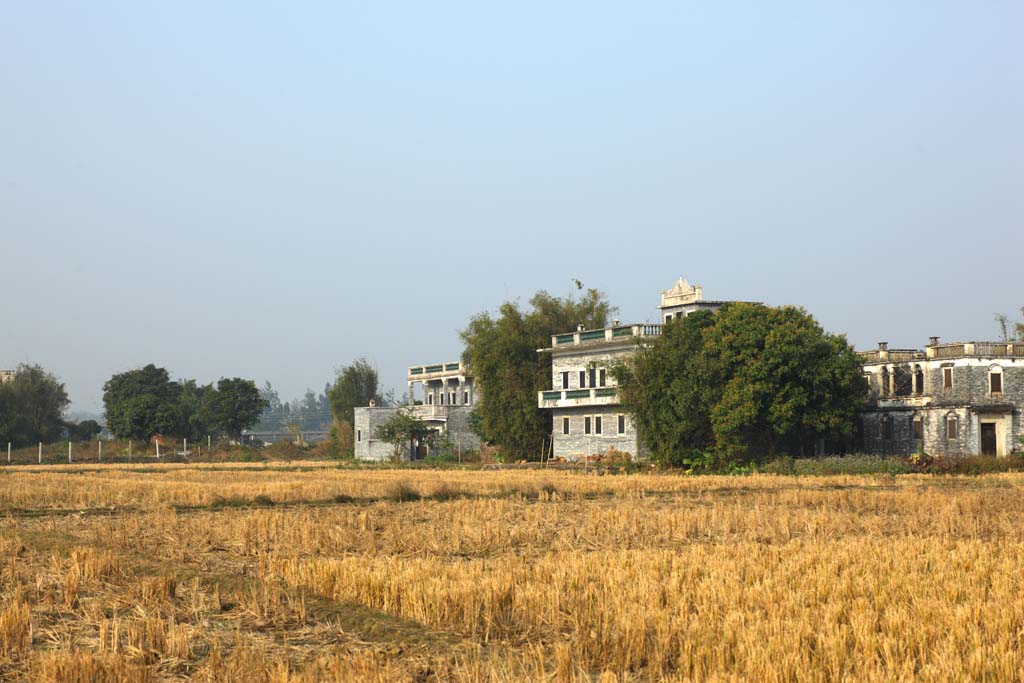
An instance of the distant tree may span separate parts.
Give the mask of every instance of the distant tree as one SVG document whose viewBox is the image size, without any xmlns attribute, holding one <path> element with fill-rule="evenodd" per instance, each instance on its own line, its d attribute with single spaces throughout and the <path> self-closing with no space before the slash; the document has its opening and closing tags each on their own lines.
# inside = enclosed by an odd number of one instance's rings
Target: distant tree
<svg viewBox="0 0 1024 683">
<path fill-rule="evenodd" d="M 50 442 L 59 439 L 64 428 L 63 414 L 69 403 L 64 384 L 53 375 L 38 365 L 21 364 L 16 370 L 13 381 L 0 383 L 0 440 L 16 446 L 23 446 L 38 442 Z"/>
<path fill-rule="evenodd" d="M 186 422 L 180 401 L 183 386 L 171 380 L 167 370 L 150 364 L 142 368 L 114 375 L 105 383 L 103 400 L 107 427 L 118 438 L 147 440 L 155 434 L 176 435 L 181 433 Z"/>
<path fill-rule="evenodd" d="M 601 292 L 589 288 L 582 297 L 557 298 L 541 290 L 530 301 L 530 310 L 524 312 L 516 303 L 508 302 L 502 305 L 496 318 L 486 312 L 475 316 L 460 334 L 465 344 L 463 359 L 471 369 L 480 397 L 475 410 L 480 419 L 476 423 L 483 439 L 498 446 L 504 459 L 537 459 L 552 431 L 550 414 L 537 408 L 537 392 L 549 387 L 551 358 L 536 351 L 549 345 L 551 335 L 575 330 L 580 323 L 588 328 L 603 328 L 614 310 Z"/>
<path fill-rule="evenodd" d="M 102 427 L 96 420 L 84 420 L 77 423 L 72 422 L 66 423 L 69 439 L 77 441 L 87 441 L 99 435 L 102 431 Z"/>
<path fill-rule="evenodd" d="M 327 393 L 331 413 L 335 420 L 345 422 L 351 426 L 354 421 L 354 408 L 368 405 L 372 400 L 378 405 L 386 405 L 385 396 L 380 392 L 378 372 L 365 358 L 359 358 L 347 366 L 343 366 L 338 370 L 336 380 Z"/>
<path fill-rule="evenodd" d="M 1022 321 L 1011 322 L 1007 315 L 999 314 L 996 315 L 996 320 L 1000 328 L 1002 341 L 1007 342 L 1013 342 L 1024 341 L 1024 307 L 1021 308 Z"/>
<path fill-rule="evenodd" d="M 402 460 L 405 449 L 409 448 L 412 439 L 425 439 L 432 433 L 427 424 L 415 416 L 414 412 L 406 407 L 401 407 L 391 417 L 379 425 L 375 433 L 376 438 L 390 443 L 393 448 L 393 460 L 398 461 Z"/>
<path fill-rule="evenodd" d="M 219 379 L 215 389 L 207 392 L 204 397 L 203 413 L 208 424 L 214 431 L 225 434 L 234 439 L 240 438 L 243 431 L 256 423 L 267 402 L 261 395 L 254 381 L 239 378 Z"/>
<path fill-rule="evenodd" d="M 667 324 L 661 336 L 651 341 L 613 374 L 619 379 L 623 406 L 638 426 L 639 436 L 657 460 L 674 465 L 700 460 L 694 452 L 709 455 L 720 464 L 759 461 L 781 454 L 812 455 L 816 438 L 843 440 L 851 435 L 867 391 L 859 360 L 843 336 L 825 333 L 814 319 L 802 309 L 791 307 L 773 308 L 757 304 L 733 303 L 714 314 L 696 314 Z"/>
</svg>

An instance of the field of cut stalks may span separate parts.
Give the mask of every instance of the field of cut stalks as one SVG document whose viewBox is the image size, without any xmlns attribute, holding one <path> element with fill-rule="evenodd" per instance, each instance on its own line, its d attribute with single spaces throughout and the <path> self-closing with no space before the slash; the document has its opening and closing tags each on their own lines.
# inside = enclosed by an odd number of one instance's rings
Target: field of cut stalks
<svg viewBox="0 0 1024 683">
<path fill-rule="evenodd" d="M 89 681 L 405 681 L 409 682 L 558 681 L 1024 681 L 1024 475 L 946 476 L 702 477 L 527 471 L 352 470 L 312 463 L 264 464 L 6 467 L 0 470 L 0 680 Z"/>
</svg>

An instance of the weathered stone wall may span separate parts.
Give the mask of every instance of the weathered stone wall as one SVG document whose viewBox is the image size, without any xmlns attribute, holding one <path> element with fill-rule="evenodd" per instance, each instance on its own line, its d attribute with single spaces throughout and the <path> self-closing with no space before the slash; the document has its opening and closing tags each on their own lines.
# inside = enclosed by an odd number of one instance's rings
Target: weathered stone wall
<svg viewBox="0 0 1024 683">
<path fill-rule="evenodd" d="M 453 448 L 461 447 L 463 451 L 479 449 L 481 443 L 479 438 L 469 427 L 469 416 L 473 409 L 473 406 L 454 406 L 448 408 L 447 432 Z"/>
<path fill-rule="evenodd" d="M 376 429 L 396 413 L 400 409 L 395 407 L 359 407 L 354 410 L 353 440 L 354 446 L 354 454 L 357 459 L 383 461 L 390 459 L 393 453 L 393 446 L 388 442 L 375 438 Z M 404 458 L 408 458 L 407 451 Z"/>
<path fill-rule="evenodd" d="M 590 454 L 604 453 L 613 448 L 630 454 L 635 458 L 644 455 L 639 451 L 636 429 L 629 417 L 625 415 L 625 432 L 618 434 L 618 415 L 624 414 L 619 406 L 595 406 L 587 407 L 553 409 L 553 456 L 569 459 Z M 602 434 L 594 434 L 594 416 L 602 416 Z M 562 434 L 564 417 L 570 417 L 570 435 Z M 585 434 L 585 416 L 591 416 L 591 434 Z"/>
</svg>

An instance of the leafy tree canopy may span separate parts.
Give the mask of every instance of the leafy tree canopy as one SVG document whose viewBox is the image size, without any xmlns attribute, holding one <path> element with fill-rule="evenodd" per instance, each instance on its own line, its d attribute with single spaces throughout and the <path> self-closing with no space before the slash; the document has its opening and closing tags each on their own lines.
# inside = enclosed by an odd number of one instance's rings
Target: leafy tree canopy
<svg viewBox="0 0 1024 683">
<path fill-rule="evenodd" d="M 330 387 L 327 396 L 334 419 L 353 425 L 355 407 L 368 406 L 371 400 L 378 405 L 386 405 L 388 401 L 380 391 L 378 373 L 375 367 L 364 358 L 359 358 L 350 364 L 339 369 L 335 383 Z"/>
<path fill-rule="evenodd" d="M 181 438 L 199 439 L 208 434 L 223 434 L 237 439 L 243 430 L 255 424 L 267 403 L 251 380 L 237 378 L 220 380 L 217 385 L 198 385 L 195 380 L 172 381 L 167 370 L 151 364 L 141 368 L 114 375 L 104 386 L 104 402 L 107 427 L 117 437 L 147 440 L 156 434 Z"/>
<path fill-rule="evenodd" d="M 202 413 L 205 422 L 210 426 L 212 431 L 225 434 L 234 439 L 239 439 L 243 431 L 256 423 L 259 419 L 261 413 L 268 404 L 253 381 L 239 378 L 220 379 L 215 389 L 209 388 L 204 392 Z"/>
<path fill-rule="evenodd" d="M 541 290 L 529 301 L 530 309 L 524 312 L 517 303 L 507 302 L 500 307 L 497 318 L 486 312 L 475 316 L 460 334 L 465 344 L 463 360 L 471 369 L 478 392 L 474 426 L 484 440 L 498 446 L 505 460 L 524 458 L 536 459 L 542 451 L 545 440 L 551 436 L 551 419 L 549 414 L 537 408 L 537 392 L 546 388 L 550 381 L 550 356 L 537 353 L 537 349 L 549 347 L 551 335 L 574 330 L 579 323 L 589 328 L 604 328 L 613 311 L 604 294 L 595 289 L 589 289 L 580 297 L 558 298 Z"/>
<path fill-rule="evenodd" d="M 17 447 L 40 442 L 50 442 L 59 439 L 64 428 L 63 414 L 69 403 L 64 384 L 53 375 L 38 365 L 21 364 L 16 370 L 12 381 L 0 383 L 0 441 L 10 442 Z"/>
<path fill-rule="evenodd" d="M 758 304 L 728 303 L 717 313 L 698 313 L 667 323 L 661 336 L 641 346 L 635 356 L 615 369 L 623 404 L 637 425 L 641 439 L 657 461 L 676 465 L 699 460 L 698 453 L 721 463 L 760 461 L 784 452 L 797 455 L 811 454 L 816 438 L 848 439 L 867 390 L 860 363 L 844 336 L 825 333 L 811 315 L 795 307 L 772 308 Z"/>
</svg>

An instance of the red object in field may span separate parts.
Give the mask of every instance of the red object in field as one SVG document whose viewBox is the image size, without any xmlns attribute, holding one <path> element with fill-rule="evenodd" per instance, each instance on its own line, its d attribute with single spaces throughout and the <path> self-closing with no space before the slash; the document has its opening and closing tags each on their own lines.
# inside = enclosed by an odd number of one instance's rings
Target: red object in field
<svg viewBox="0 0 1024 683">
<path fill-rule="evenodd" d="M 151 437 L 151 441 L 155 444 L 159 445 L 163 445 L 164 437 L 160 434 L 155 434 Z"/>
</svg>

